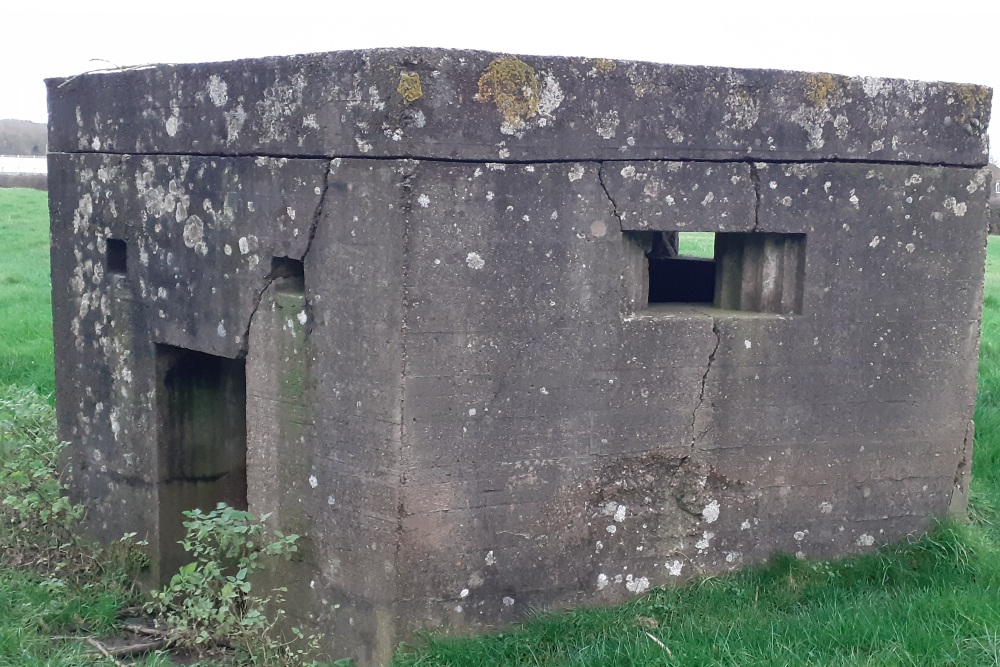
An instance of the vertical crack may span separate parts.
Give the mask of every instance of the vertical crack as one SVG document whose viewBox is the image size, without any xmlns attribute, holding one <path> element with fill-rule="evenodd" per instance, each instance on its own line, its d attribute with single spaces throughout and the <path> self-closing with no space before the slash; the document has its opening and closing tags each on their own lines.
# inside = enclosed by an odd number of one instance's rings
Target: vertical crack
<svg viewBox="0 0 1000 667">
<path fill-rule="evenodd" d="M 975 423 L 970 419 L 966 426 L 962 447 L 962 456 L 957 465 L 948 506 L 948 515 L 956 518 L 963 519 L 967 516 L 969 496 L 969 470 L 975 431 Z"/>
<path fill-rule="evenodd" d="M 604 163 L 600 161 L 598 171 L 599 182 L 609 202 L 611 203 L 613 215 L 618 219 L 621 230 L 624 231 L 623 220 L 623 215 L 619 212 L 617 204 L 608 189 L 604 180 Z"/>
<path fill-rule="evenodd" d="M 305 250 L 300 260 L 304 265 L 312 247 L 324 209 L 327 193 L 329 188 L 330 178 L 333 167 L 333 161 L 328 161 L 326 169 L 323 178 L 322 190 L 320 194 L 318 205 L 314 214 Z"/>
<path fill-rule="evenodd" d="M 278 277 L 270 271 L 265 277 L 265 284 L 254 296 L 253 305 L 242 336 L 238 358 L 246 358 L 249 351 L 249 340 L 252 323 L 258 311 L 263 299 L 263 295 Z M 303 265 L 311 249 L 323 211 L 329 185 L 329 180 L 332 169 L 332 161 L 328 161 L 323 178 L 323 184 L 316 210 L 313 216 L 306 247 L 300 259 Z M 311 324 L 312 320 L 311 313 L 307 319 Z"/>
<path fill-rule="evenodd" d="M 697 442 L 703 437 L 708 430 L 709 426 L 705 425 L 699 432 L 698 427 L 698 419 L 699 413 L 704 405 L 707 380 L 717 353 L 721 344 L 721 334 L 717 322 L 713 321 L 712 331 L 716 339 L 715 344 L 708 358 L 706 370 L 702 376 L 698 400 L 692 412 L 691 428 L 692 436 L 690 445 L 692 449 L 696 446 Z"/>
<path fill-rule="evenodd" d="M 750 171 L 750 178 L 754 188 L 755 197 L 754 212 L 754 223 L 751 231 L 757 232 L 760 220 L 760 211 L 762 195 L 761 189 L 760 176 L 756 163 L 749 163 Z"/>
</svg>

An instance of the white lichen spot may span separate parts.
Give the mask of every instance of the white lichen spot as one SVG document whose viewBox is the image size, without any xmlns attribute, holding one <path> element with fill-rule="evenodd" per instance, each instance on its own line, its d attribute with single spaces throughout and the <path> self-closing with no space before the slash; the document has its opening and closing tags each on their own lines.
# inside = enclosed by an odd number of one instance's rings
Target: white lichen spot
<svg viewBox="0 0 1000 667">
<path fill-rule="evenodd" d="M 745 349 L 751 349 L 752 347 L 752 343 L 750 340 L 746 339 L 745 338 L 744 343 Z"/>
<path fill-rule="evenodd" d="M 179 123 L 179 118 L 176 116 L 171 116 L 165 120 L 165 129 L 167 133 L 170 137 L 174 137 L 178 131 Z"/>
<path fill-rule="evenodd" d="M 715 197 L 713 192 L 709 192 L 703 199 L 701 203 L 702 206 L 706 206 L 714 201 Z"/>
<path fill-rule="evenodd" d="M 505 596 L 502 600 L 502 603 L 504 607 L 508 607 L 512 606 L 515 602 L 514 598 L 513 598 L 509 596 Z"/>
<path fill-rule="evenodd" d="M 698 550 L 704 550 L 708 548 L 710 544 L 711 538 L 712 540 L 715 536 L 714 532 L 707 531 L 703 533 L 702 538 L 697 541 L 695 545 Z"/>
<path fill-rule="evenodd" d="M 606 526 L 606 531 L 610 534 L 614 535 L 617 531 L 617 526 L 613 524 Z"/>
<path fill-rule="evenodd" d="M 333 495 L 329 495 L 327 499 L 327 503 L 329 507 L 335 505 L 335 498 Z"/>
<path fill-rule="evenodd" d="M 224 112 L 227 134 L 226 143 L 230 144 L 238 139 L 243 126 L 247 118 L 247 115 L 241 103 L 234 109 Z"/>
<path fill-rule="evenodd" d="M 833 507 L 832 503 L 827 501 L 823 501 L 819 506 L 821 513 L 828 514 L 832 512 Z"/>
<path fill-rule="evenodd" d="M 487 566 L 492 566 L 496 563 L 496 559 L 493 550 L 490 550 L 486 555 L 484 561 Z"/>
<path fill-rule="evenodd" d="M 603 573 L 598 575 L 597 582 L 597 590 L 602 590 L 607 587 L 608 583 L 609 583 L 607 575 Z"/>
<path fill-rule="evenodd" d="M 915 251 L 915 244 L 911 243 L 907 243 L 905 246 L 906 252 L 911 253 Z"/>
<path fill-rule="evenodd" d="M 230 256 L 231 256 L 232 252 L 232 248 L 228 243 L 226 244 L 225 244 L 223 248 L 225 255 Z"/>
<path fill-rule="evenodd" d="M 640 594 L 648 590 L 650 584 L 647 577 L 634 577 L 630 573 L 626 578 L 626 587 L 631 593 Z"/>
<path fill-rule="evenodd" d="M 542 81 L 539 93 L 539 99 L 537 111 L 543 118 L 539 118 L 539 126 L 544 126 L 548 124 L 540 121 L 551 118 L 555 109 L 559 107 L 564 98 L 564 95 L 556 78 L 550 73 L 546 73 Z"/>
<path fill-rule="evenodd" d="M 428 208 L 430 201 L 429 197 L 425 194 L 421 194 L 417 200 L 418 204 L 423 208 Z"/>
<path fill-rule="evenodd" d="M 675 560 L 665 564 L 669 575 L 677 577 L 681 575 L 683 567 L 683 562 L 679 560 Z"/>
<path fill-rule="evenodd" d="M 712 523 L 719 519 L 720 511 L 720 503 L 716 500 L 712 500 L 702 509 L 702 518 L 707 523 Z"/>
<path fill-rule="evenodd" d="M 102 144 L 100 138 L 95 136 L 92 141 L 91 146 L 94 151 L 100 151 Z"/>
<path fill-rule="evenodd" d="M 875 248 L 879 245 L 881 240 L 879 236 L 876 235 L 869 244 L 870 247 L 874 249 Z"/>
<path fill-rule="evenodd" d="M 743 530 L 748 530 L 752 527 L 749 520 L 744 520 L 741 524 L 740 529 Z"/>
<path fill-rule="evenodd" d="M 475 270 L 479 270 L 483 268 L 485 264 L 484 260 L 477 252 L 471 252 L 467 254 L 466 260 L 466 264 L 471 268 Z"/>
<path fill-rule="evenodd" d="M 222 107 L 228 102 L 228 85 L 217 75 L 211 75 L 209 79 L 208 88 L 209 98 L 216 107 Z"/>
<path fill-rule="evenodd" d="M 471 417 L 476 416 L 477 412 L 476 408 L 470 408 L 468 411 L 468 415 Z"/>
<path fill-rule="evenodd" d="M 739 552 L 731 551 L 727 552 L 726 551 L 725 560 L 728 563 L 732 563 L 739 559 L 741 555 Z"/>
<path fill-rule="evenodd" d="M 304 311 L 300 311 L 296 318 L 302 326 L 307 323 L 308 319 L 307 313 L 303 310 Z"/>
<path fill-rule="evenodd" d="M 204 226 L 202 221 L 198 215 L 192 215 L 188 217 L 183 230 L 183 240 L 185 245 L 189 248 L 194 248 L 203 242 Z"/>
<path fill-rule="evenodd" d="M 634 165 L 628 165 L 623 167 L 620 172 L 622 176 L 626 178 L 630 178 L 634 177 L 636 171 Z"/>
<path fill-rule="evenodd" d="M 685 142 L 685 135 L 680 130 L 678 126 L 673 126 L 665 129 L 665 133 L 668 139 L 670 139 L 673 143 L 677 144 Z"/>
<path fill-rule="evenodd" d="M 922 183 L 922 176 L 919 174 L 913 174 L 908 178 L 904 181 L 904 185 L 908 186 Z"/>
<path fill-rule="evenodd" d="M 793 535 L 793 539 L 800 542 L 804 539 L 808 531 L 796 531 Z"/>
<path fill-rule="evenodd" d="M 964 202 L 959 202 L 953 197 L 950 196 L 945 199 L 944 204 L 945 208 L 952 210 L 952 211 L 956 217 L 963 217 L 967 211 L 967 204 Z"/>
<path fill-rule="evenodd" d="M 227 332 L 223 321 L 220 321 L 217 328 L 217 335 L 221 338 L 226 338 Z"/>
<path fill-rule="evenodd" d="M 548 395 L 550 393 L 547 389 L 547 388 L 543 386 L 543 387 L 540 388 L 540 393 L 544 395 Z"/>
<path fill-rule="evenodd" d="M 856 194 L 855 189 L 851 189 L 850 194 L 849 201 L 851 202 L 855 209 L 859 209 L 859 199 Z"/>
<path fill-rule="evenodd" d="M 249 253 L 249 243 L 247 237 L 241 237 L 238 242 L 238 244 L 241 254 L 245 255 Z"/>
<path fill-rule="evenodd" d="M 463 588 L 460 593 L 460 598 L 465 598 L 469 596 L 470 592 L 471 591 L 467 588 Z"/>
<path fill-rule="evenodd" d="M 292 207 L 288 206 L 290 207 L 286 207 L 286 213 L 290 219 L 294 221 L 296 216 L 296 210 Z"/>
<path fill-rule="evenodd" d="M 584 168 L 581 164 L 576 164 L 571 167 L 569 172 L 568 177 L 571 182 L 579 180 L 583 177 L 584 173 Z"/>
<path fill-rule="evenodd" d="M 318 480 L 316 476 L 314 475 L 310 475 L 308 479 L 308 482 L 311 488 L 315 489 L 318 485 Z"/>
<path fill-rule="evenodd" d="M 355 140 L 358 147 L 359 151 L 363 153 L 369 153 L 372 149 L 372 145 L 367 141 L 361 138 L 356 138 Z"/>
<path fill-rule="evenodd" d="M 626 505 L 622 504 L 618 506 L 613 517 L 614 521 L 618 522 L 622 522 L 626 515 L 627 509 Z"/>
<path fill-rule="evenodd" d="M 860 546 L 872 546 L 874 543 L 874 537 L 866 533 L 859 536 L 856 543 Z"/>
<path fill-rule="evenodd" d="M 596 132 L 604 139 L 610 139 L 615 137 L 617 127 L 620 121 L 616 110 L 610 110 L 597 117 L 595 128 Z"/>
<path fill-rule="evenodd" d="M 486 199 L 487 201 L 491 201 L 494 199 L 495 195 L 493 191 L 487 191 L 486 195 Z"/>
</svg>

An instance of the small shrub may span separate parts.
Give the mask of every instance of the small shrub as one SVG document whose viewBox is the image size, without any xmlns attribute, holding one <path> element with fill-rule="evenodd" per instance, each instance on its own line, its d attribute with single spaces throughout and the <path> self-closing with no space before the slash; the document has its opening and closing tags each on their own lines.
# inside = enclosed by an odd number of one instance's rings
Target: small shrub
<svg viewBox="0 0 1000 667">
<path fill-rule="evenodd" d="M 180 542 L 194 560 L 181 568 L 164 589 L 155 593 L 146 610 L 161 617 L 177 644 L 203 652 L 224 648 L 234 649 L 244 661 L 254 665 L 301 665 L 308 654 L 317 650 L 319 637 L 306 638 L 297 628 L 292 628 L 295 640 L 285 641 L 277 637 L 276 627 L 284 618 L 282 588 L 274 589 L 262 595 L 253 590 L 252 577 L 275 559 L 289 560 L 297 550 L 297 535 L 285 535 L 278 531 L 268 531 L 264 526 L 267 515 L 259 519 L 252 514 L 221 504 L 208 514 L 196 509 L 185 512 L 186 538 Z"/>
</svg>

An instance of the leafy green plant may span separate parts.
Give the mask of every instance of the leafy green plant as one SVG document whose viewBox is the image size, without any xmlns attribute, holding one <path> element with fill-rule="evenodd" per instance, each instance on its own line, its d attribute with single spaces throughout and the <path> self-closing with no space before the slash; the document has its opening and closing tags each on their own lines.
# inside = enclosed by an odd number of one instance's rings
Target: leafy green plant
<svg viewBox="0 0 1000 667">
<path fill-rule="evenodd" d="M 277 560 L 289 560 L 297 550 L 297 535 L 268 530 L 264 525 L 268 515 L 259 518 L 221 503 L 208 514 L 196 509 L 185 512 L 186 537 L 180 543 L 194 560 L 181 568 L 161 591 L 155 592 L 147 610 L 163 619 L 176 644 L 204 652 L 225 648 L 235 649 L 247 663 L 255 665 L 302 665 L 308 654 L 317 650 L 320 637 L 306 638 L 298 628 L 291 628 L 294 639 L 287 641 L 278 637 L 277 628 L 286 615 L 281 606 L 285 588 L 276 588 L 259 595 L 253 588 L 252 576 Z"/>
</svg>

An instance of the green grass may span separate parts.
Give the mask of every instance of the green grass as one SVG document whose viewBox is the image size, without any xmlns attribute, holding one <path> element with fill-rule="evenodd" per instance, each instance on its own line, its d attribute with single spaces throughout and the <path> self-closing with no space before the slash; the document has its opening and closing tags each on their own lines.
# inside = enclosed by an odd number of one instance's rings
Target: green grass
<svg viewBox="0 0 1000 667">
<path fill-rule="evenodd" d="M 714 251 L 715 233 L 709 232 L 681 232 L 678 238 L 678 254 L 696 257 L 710 258 L 714 257 Z"/>
<path fill-rule="evenodd" d="M 787 557 L 730 576 L 705 578 L 680 588 L 656 590 L 623 606 L 538 615 L 526 623 L 489 636 L 463 640 L 429 635 L 398 651 L 395 667 L 642 665 L 814 665 L 819 666 L 1000 665 L 1000 499 L 1000 239 L 990 241 L 982 338 L 972 512 L 977 522 L 971 526 L 944 525 L 929 536 L 867 556 L 826 563 L 809 562 Z M 44 192 L 0 189 L 0 377 L 0 387 L 12 382 L 45 393 L 52 392 L 51 323 L 49 309 L 47 230 Z M 84 631 L 99 632 L 111 626 L 120 597 L 99 586 L 74 586 L 16 570 L 0 569 L 0 665 L 49 665 L 56 667 L 103 664 L 80 641 L 51 639 Z M 712 256 L 711 234 L 684 234 L 680 252 L 698 256 Z"/>
<path fill-rule="evenodd" d="M 0 388 L 14 384 L 33 387 L 45 396 L 54 392 L 54 368 L 52 352 L 52 333 L 47 196 L 45 192 L 28 189 L 0 189 L 0 307 Z"/>
</svg>

